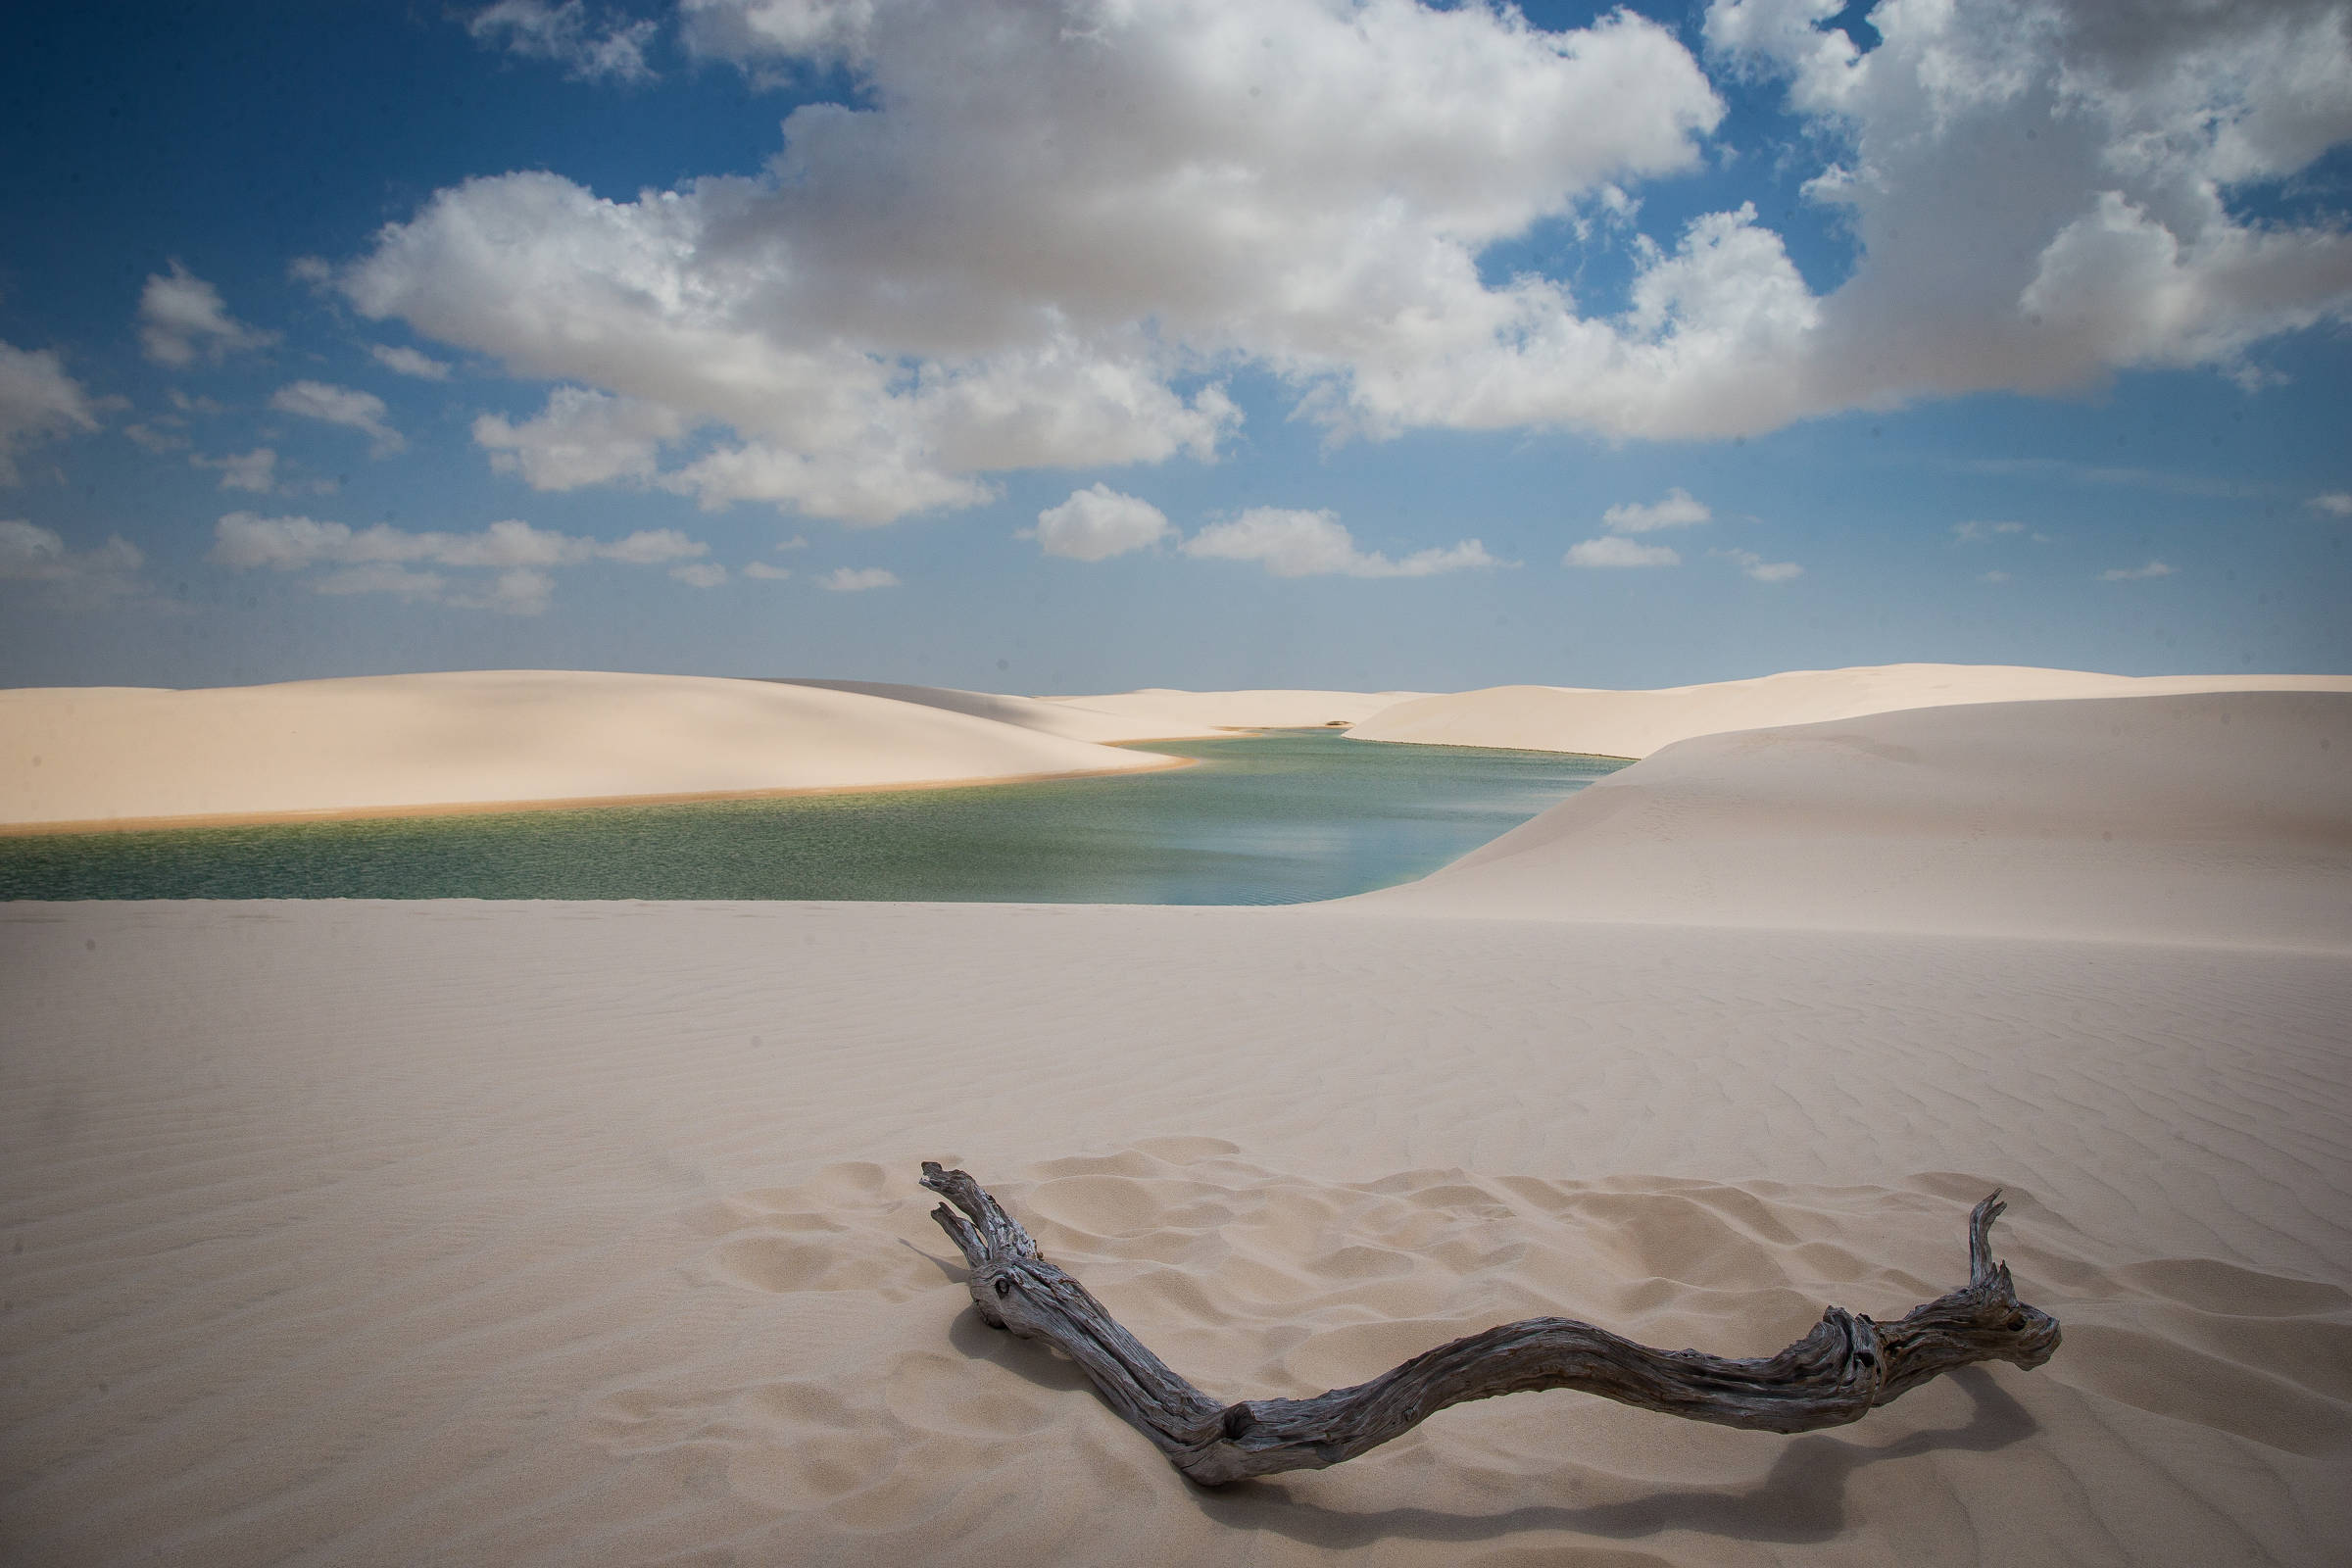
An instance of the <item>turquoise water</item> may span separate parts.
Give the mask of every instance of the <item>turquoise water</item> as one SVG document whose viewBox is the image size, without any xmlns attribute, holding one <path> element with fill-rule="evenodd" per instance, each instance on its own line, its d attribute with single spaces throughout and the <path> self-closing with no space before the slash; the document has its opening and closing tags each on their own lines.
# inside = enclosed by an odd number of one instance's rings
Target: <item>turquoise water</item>
<svg viewBox="0 0 2352 1568">
<path fill-rule="evenodd" d="M 1410 880 L 1450 861 L 1623 763 L 1549 754 L 1349 742 L 1332 731 L 1277 731 L 1261 735 L 1136 747 L 1199 760 L 1184 770 L 1050 783 L 670 805 L 88 835 L 0 838 L 0 899 L 359 898 L 865 900 L 1276 905 L 1335 898 Z"/>
</svg>

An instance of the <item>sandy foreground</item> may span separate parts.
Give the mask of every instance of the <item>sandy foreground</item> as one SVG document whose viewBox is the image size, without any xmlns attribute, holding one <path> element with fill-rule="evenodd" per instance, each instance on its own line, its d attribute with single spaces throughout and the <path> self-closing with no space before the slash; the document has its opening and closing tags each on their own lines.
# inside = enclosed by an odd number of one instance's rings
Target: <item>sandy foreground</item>
<svg viewBox="0 0 2352 1568">
<path fill-rule="evenodd" d="M 1951 708 L 1676 746 L 1410 889 L 1292 909 L 803 904 L 104 904 L 0 906 L 0 1557 L 40 1563 L 1470 1563 L 1477 1565 L 2343 1562 L 2352 1539 L 2352 919 L 2344 908 L 2346 696 L 2235 694 Z M 1317 1393 L 1492 1322 L 1558 1312 L 1660 1344 L 1762 1355 L 1802 1335 L 1827 1302 L 1892 1316 L 1961 1281 L 1967 1207 L 1996 1185 L 2013 1204 L 1994 1236 L 2025 1296 L 2066 1324 L 2055 1360 L 1942 1379 L 1844 1430 L 1790 1438 L 1718 1430 L 1558 1392 L 1464 1405 L 1348 1465 L 1213 1492 L 1191 1489 L 1052 1354 L 979 1326 L 914 1176 L 923 1157 L 964 1164 L 1161 1355 L 1220 1396 Z M 1647 887 L 1634 919 L 1594 916 Z"/>
</svg>

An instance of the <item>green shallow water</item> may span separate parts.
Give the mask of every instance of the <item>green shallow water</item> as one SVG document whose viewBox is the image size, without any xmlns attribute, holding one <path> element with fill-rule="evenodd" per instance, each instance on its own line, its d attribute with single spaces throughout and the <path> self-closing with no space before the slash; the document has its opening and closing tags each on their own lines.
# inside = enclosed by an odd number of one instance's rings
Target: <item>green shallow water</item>
<svg viewBox="0 0 2352 1568">
<path fill-rule="evenodd" d="M 1549 754 L 1350 742 L 1328 730 L 1280 732 L 1135 748 L 1199 760 L 1185 770 L 1050 783 L 564 810 L 0 839 L 0 899 L 370 898 L 954 901 L 1209 905 L 1297 903 L 1342 897 L 1412 879 L 1447 863 L 1624 763 Z"/>
</svg>

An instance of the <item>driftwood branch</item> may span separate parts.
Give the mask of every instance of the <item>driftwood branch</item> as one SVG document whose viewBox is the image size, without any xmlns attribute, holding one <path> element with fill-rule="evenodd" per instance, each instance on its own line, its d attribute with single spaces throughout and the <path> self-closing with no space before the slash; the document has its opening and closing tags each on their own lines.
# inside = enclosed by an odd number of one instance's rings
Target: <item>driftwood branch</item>
<svg viewBox="0 0 2352 1568">
<path fill-rule="evenodd" d="M 1977 1205 L 1970 1218 L 1970 1283 L 1887 1324 L 1832 1305 L 1806 1338 L 1768 1358 L 1740 1359 L 1652 1348 L 1572 1318 L 1538 1318 L 1503 1325 L 1435 1348 L 1365 1383 L 1313 1396 L 1220 1403 L 1169 1368 L 1113 1318 L 1080 1282 L 1044 1258 L 1026 1231 L 968 1174 L 925 1161 L 921 1184 L 949 1199 L 932 1213 L 970 1263 L 969 1290 L 979 1314 L 989 1325 L 1056 1346 L 1081 1366 L 1107 1401 L 1193 1481 L 1213 1486 L 1252 1476 L 1334 1465 L 1390 1441 L 1449 1405 L 1506 1394 L 1568 1388 L 1671 1415 L 1751 1430 L 1793 1433 L 1845 1424 L 1944 1372 L 1994 1358 L 2032 1369 L 2047 1360 L 2060 1343 L 2058 1321 L 2017 1298 L 2008 1267 L 1993 1260 L 1987 1233 L 2003 1207 L 1997 1191 Z"/>
</svg>

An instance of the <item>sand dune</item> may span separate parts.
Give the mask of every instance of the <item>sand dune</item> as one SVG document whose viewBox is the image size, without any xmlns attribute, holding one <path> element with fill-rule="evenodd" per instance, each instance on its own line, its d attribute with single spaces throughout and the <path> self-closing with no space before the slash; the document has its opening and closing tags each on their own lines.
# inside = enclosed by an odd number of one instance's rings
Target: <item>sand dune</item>
<svg viewBox="0 0 2352 1568">
<path fill-rule="evenodd" d="M 262 903 L 0 905 L 0 1542 L 9 1560 L 47 1563 L 1105 1563 L 1606 1565 L 2342 1562 L 2352 1542 L 2352 924 L 2348 695 L 2240 693 L 1948 707 L 1690 740 L 1638 763 L 1420 885 L 1336 905 L 1276 909 L 802 904 Z M 2012 1200 L 1996 1248 L 2066 1338 L 2042 1369 L 1980 1368 L 1930 1384 L 1847 1429 L 1793 1438 L 1713 1429 L 1556 1392 L 1464 1405 L 1348 1465 L 1213 1492 L 1189 1487 L 1059 1359 L 982 1327 L 914 1175 L 924 1157 L 972 1169 L 1159 1354 L 1223 1397 L 1319 1392 L 1493 1322 L 1566 1312 L 1659 1345 L 1761 1355 L 1796 1339 L 1829 1303 L 1887 1316 L 1958 1283 L 1968 1206 L 1997 1184 Z M 986 717 L 853 692 L 757 686 L 809 711 L 1023 733 Z"/>
<path fill-rule="evenodd" d="M 1909 930 L 2352 948 L 2352 693 L 2246 693 L 1960 706 L 1686 740 L 1608 777 L 1419 883 L 1367 896 L 1356 905 L 1469 915 Z"/>
<path fill-rule="evenodd" d="M 12 1004 L 0 1018 L 0 1219 L 10 1239 L 0 1339 L 0 1510 L 12 1559 L 34 1563 L 940 1563 L 1189 1561 L 1545 1564 L 2339 1563 L 2351 1535 L 2352 1097 L 2342 1068 L 2352 971 L 2339 957 L 2248 950 L 1439 918 L 1343 911 L 873 906 L 449 905 L 13 906 L 0 914 Z M 1791 1439 L 1707 1428 L 1558 1393 L 1466 1405 L 1342 1468 L 1207 1494 L 1188 1487 L 1053 1356 L 981 1328 L 912 1178 L 921 1157 L 951 1158 L 986 1178 L 1127 1322 L 1202 1386 L 1235 1396 L 1349 1383 L 1459 1331 L 1562 1310 L 1665 1344 L 1762 1353 L 1796 1336 L 1827 1302 L 1890 1314 L 1955 1282 L 1967 1204 L 1998 1183 L 2016 1204 L 1999 1235 L 2025 1294 L 2067 1325 L 2056 1360 L 1940 1380 L 1846 1430 Z"/>
<path fill-rule="evenodd" d="M 1152 736 L 1206 734 L 1228 729 L 1319 727 L 1337 723 L 1356 724 L 1402 702 L 1425 698 L 1427 694 L 1401 691 L 1374 693 L 1309 690 L 1254 690 L 1200 692 L 1152 688 L 1118 694 L 1045 697 L 1037 701 L 1079 708 L 1157 727 Z"/>
<path fill-rule="evenodd" d="M 965 713 L 1071 739 L 1101 744 L 1220 734 L 1230 726 L 1206 723 L 1189 723 L 1156 714 L 1149 704 L 1128 711 L 1116 711 L 1086 706 L 1090 699 L 1046 699 L 894 683 L 793 678 L 780 683 L 853 692 Z"/>
<path fill-rule="evenodd" d="M 2248 690 L 2352 692 L 2352 676 L 2219 675 L 2133 677 L 2030 667 L 1913 663 L 1781 673 L 1753 679 L 1651 690 L 1596 690 L 1541 686 L 1509 686 L 1403 700 L 1357 722 L 1348 733 L 1360 740 L 1570 752 L 1636 759 L 1696 735 L 1825 721 L 1932 706 Z"/>
<path fill-rule="evenodd" d="M 922 784 L 960 780 L 1122 771 L 1166 765 L 1165 760 L 965 712 L 864 694 L 745 680 L 561 671 L 490 671 L 356 678 L 195 691 L 75 687 L 0 692 L 0 824 L 97 823 L 222 815 L 255 815 Z"/>
</svg>

